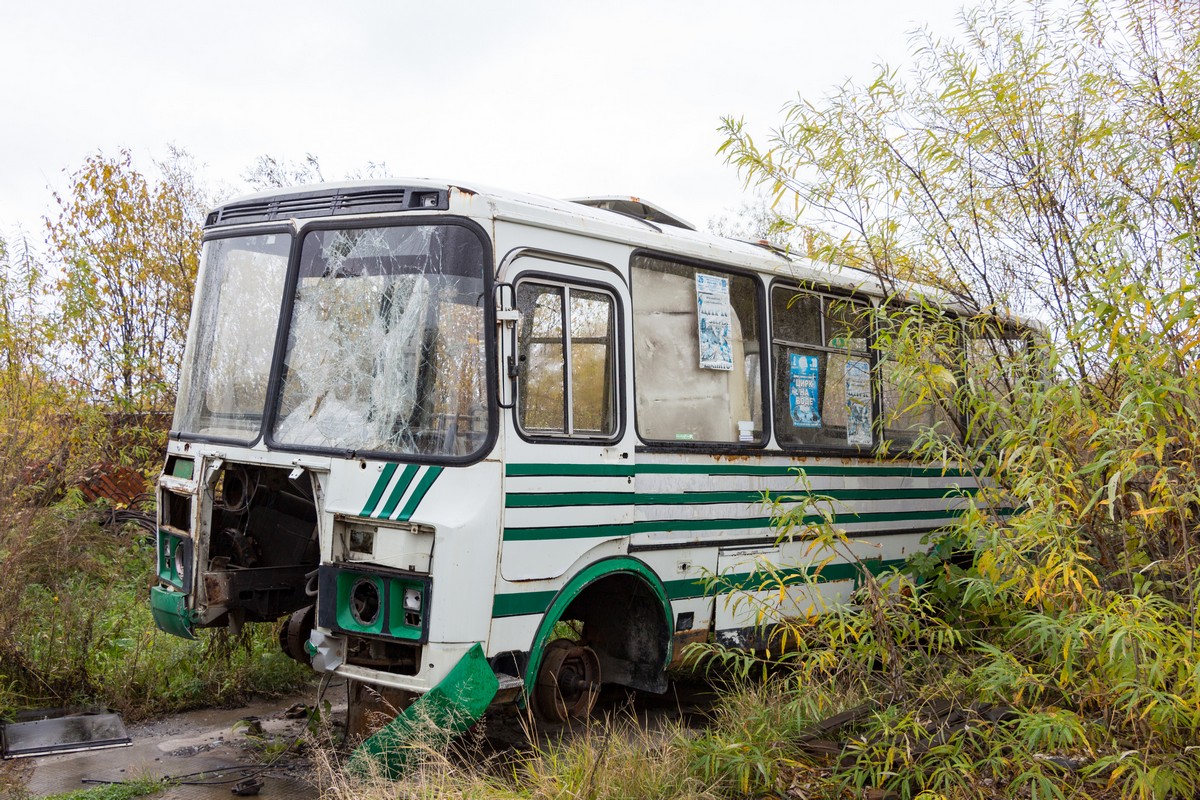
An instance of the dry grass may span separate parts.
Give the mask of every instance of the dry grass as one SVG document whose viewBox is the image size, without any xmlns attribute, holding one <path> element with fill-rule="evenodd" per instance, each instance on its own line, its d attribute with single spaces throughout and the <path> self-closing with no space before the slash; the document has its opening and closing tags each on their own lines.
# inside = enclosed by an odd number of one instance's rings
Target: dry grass
<svg viewBox="0 0 1200 800">
<path fill-rule="evenodd" d="M 591 800 L 624 800 L 628 798 L 676 798 L 703 800 L 725 796 L 695 774 L 690 735 L 676 723 L 646 728 L 629 714 L 615 714 L 551 734 L 525 729 L 531 745 L 515 751 L 496 753 L 486 741 L 485 732 L 478 729 L 446 747 L 434 748 L 419 742 L 413 745 L 416 755 L 406 754 L 414 765 L 402 781 L 388 781 L 377 772 L 356 777 L 347 774 L 328 736 L 312 746 L 321 796 L 338 800 L 421 800 L 436 798 L 485 798 L 489 800 L 559 798 L 587 798 Z"/>
</svg>

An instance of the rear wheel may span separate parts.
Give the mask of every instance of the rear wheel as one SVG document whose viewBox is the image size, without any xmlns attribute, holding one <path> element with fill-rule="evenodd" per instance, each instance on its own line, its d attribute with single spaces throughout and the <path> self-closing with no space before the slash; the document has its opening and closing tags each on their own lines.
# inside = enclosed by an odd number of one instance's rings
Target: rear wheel
<svg viewBox="0 0 1200 800">
<path fill-rule="evenodd" d="M 601 679 L 599 659 L 592 648 L 583 643 L 560 637 L 548 643 L 539 668 L 534 690 L 533 704 L 535 713 L 543 720 L 556 723 L 561 723 L 573 718 L 582 718 L 589 715 L 598 697 Z"/>
</svg>

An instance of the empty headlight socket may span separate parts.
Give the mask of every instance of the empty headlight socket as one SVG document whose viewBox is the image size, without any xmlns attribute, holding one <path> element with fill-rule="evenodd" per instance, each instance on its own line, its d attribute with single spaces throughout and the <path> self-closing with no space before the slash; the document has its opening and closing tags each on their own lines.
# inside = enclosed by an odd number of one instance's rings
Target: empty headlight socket
<svg viewBox="0 0 1200 800">
<path fill-rule="evenodd" d="M 428 640 L 429 617 L 432 583 L 428 576 L 370 565 L 324 565 L 319 568 L 318 581 L 317 623 L 320 628 L 353 634 L 420 644 Z"/>
</svg>

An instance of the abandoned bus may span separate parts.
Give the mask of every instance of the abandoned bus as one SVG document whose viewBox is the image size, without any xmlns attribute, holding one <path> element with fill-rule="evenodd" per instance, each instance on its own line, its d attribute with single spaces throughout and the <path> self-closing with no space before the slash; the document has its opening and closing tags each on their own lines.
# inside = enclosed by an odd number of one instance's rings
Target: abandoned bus
<svg viewBox="0 0 1200 800">
<path fill-rule="evenodd" d="M 754 607 L 727 602 L 706 576 L 721 575 L 734 587 L 765 562 L 802 573 L 817 559 L 802 538 L 779 538 L 762 495 L 812 492 L 835 501 L 831 522 L 852 536 L 855 559 L 881 568 L 898 563 L 959 514 L 977 482 L 970 475 L 906 461 L 903 445 L 945 412 L 906 403 L 872 346 L 875 333 L 856 310 L 886 301 L 867 273 L 823 267 L 761 246 L 717 238 L 635 198 L 591 198 L 570 202 L 428 181 L 386 181 L 285 189 L 229 202 L 208 214 L 199 277 L 165 469 L 158 483 L 158 563 L 151 607 L 160 628 L 186 638 L 202 627 L 280 620 L 284 650 L 316 668 L 378 689 L 439 696 L 476 716 L 492 702 L 519 700 L 551 720 L 586 714 L 603 682 L 662 692 L 665 671 L 685 643 L 710 638 L 739 644 L 757 624 Z M 770 602 L 805 604 L 848 597 L 858 573 L 849 562 L 826 564 L 820 580 Z"/>
</svg>

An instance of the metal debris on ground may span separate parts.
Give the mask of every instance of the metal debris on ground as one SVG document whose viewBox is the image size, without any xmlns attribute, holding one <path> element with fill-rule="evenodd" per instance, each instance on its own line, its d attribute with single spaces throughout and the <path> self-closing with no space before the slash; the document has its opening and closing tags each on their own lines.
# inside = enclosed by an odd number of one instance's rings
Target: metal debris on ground
<svg viewBox="0 0 1200 800">
<path fill-rule="evenodd" d="M 119 715 L 114 713 L 60 709 L 48 709 L 26 715 L 15 722 L 0 725 L 0 749 L 5 759 L 22 758 L 99 749 L 130 746 L 132 742 Z"/>
<path fill-rule="evenodd" d="M 262 780 L 256 777 L 250 777 L 239 782 L 231 788 L 231 793 L 237 796 L 253 796 L 258 795 L 264 784 Z"/>
</svg>

